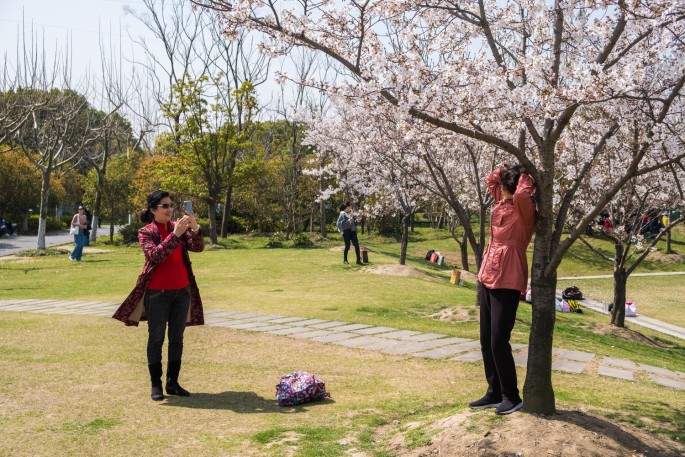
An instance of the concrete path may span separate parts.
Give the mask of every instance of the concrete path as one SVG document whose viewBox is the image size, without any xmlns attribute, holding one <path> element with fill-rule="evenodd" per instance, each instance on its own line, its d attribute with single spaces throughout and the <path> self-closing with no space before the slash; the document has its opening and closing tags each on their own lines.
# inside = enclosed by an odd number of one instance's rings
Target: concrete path
<svg viewBox="0 0 685 457">
<path fill-rule="evenodd" d="M 482 362 L 478 341 L 432 333 L 424 333 L 393 328 L 301 317 L 285 317 L 248 312 L 206 309 L 205 314 L 206 325 L 238 330 L 259 332 L 322 343 L 382 352 L 388 354 L 466 362 Z M 685 390 L 685 372 L 676 372 L 662 368 L 609 357 L 600 357 L 588 352 L 553 349 L 553 370 L 578 374 L 591 373 L 641 383 L 653 382 L 659 385 L 679 390 Z M 118 305 L 114 303 L 23 299 L 25 300 L 0 300 L 0 311 L 6 311 L 48 314 L 86 315 L 95 317 L 110 318 Z M 525 367 L 527 363 L 527 344 L 512 344 L 516 366 Z"/>
<path fill-rule="evenodd" d="M 0 240 L 0 256 L 5 256 L 15 254 L 21 250 L 34 249 L 37 247 L 37 235 L 21 235 L 14 237 L 3 236 Z M 51 247 L 74 243 L 73 235 L 70 235 L 68 230 L 62 230 L 60 231 L 52 231 L 46 233 L 46 246 Z M 98 230 L 98 236 L 102 236 L 109 235 L 110 225 L 102 225 Z M 119 226 L 115 226 L 115 233 L 117 233 Z"/>
<path fill-rule="evenodd" d="M 653 273 L 632 273 L 629 277 L 637 277 L 660 276 L 685 275 L 685 272 L 655 272 Z M 613 279 L 613 275 L 595 275 L 593 276 L 583 276 L 561 277 L 557 278 L 557 280 L 571 280 L 594 279 Z"/>
</svg>

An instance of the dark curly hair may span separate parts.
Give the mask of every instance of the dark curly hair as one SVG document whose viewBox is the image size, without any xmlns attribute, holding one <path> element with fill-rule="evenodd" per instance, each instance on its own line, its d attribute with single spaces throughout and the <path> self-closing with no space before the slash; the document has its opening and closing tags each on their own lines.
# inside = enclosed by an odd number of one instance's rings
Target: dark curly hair
<svg viewBox="0 0 685 457">
<path fill-rule="evenodd" d="M 511 167 L 507 166 L 501 169 L 500 174 L 500 182 L 503 186 L 510 194 L 514 194 L 517 188 L 519 180 L 521 174 L 525 172 L 525 168 L 521 165 L 515 165 Z"/>
<path fill-rule="evenodd" d="M 154 216 L 150 209 L 156 208 L 159 203 L 163 198 L 170 197 L 170 193 L 162 190 L 156 190 L 147 195 L 147 208 L 140 213 L 140 218 L 141 222 L 145 223 L 149 223 L 154 220 Z"/>
</svg>

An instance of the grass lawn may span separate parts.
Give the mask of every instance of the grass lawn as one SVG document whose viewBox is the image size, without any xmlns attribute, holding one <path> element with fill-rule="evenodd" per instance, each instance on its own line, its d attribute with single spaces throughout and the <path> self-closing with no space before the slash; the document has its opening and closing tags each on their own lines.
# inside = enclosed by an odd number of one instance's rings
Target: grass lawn
<svg viewBox="0 0 685 457">
<path fill-rule="evenodd" d="M 193 455 L 344 455 L 356 450 L 371 455 L 384 456 L 382 429 L 391 432 L 411 422 L 427 422 L 456 413 L 483 391 L 481 365 L 400 357 L 280 337 L 211 327 L 190 327 L 187 333 L 182 381 L 195 395 L 189 399 L 171 399 L 159 405 L 150 401 L 145 363 L 146 327 L 126 328 L 114 319 L 2 312 L 0 316 L 0 423 L 5 434 L 2 454 L 17 455 L 67 455 L 176 455 L 193 448 Z M 420 252 L 456 243 L 433 231 L 421 231 L 411 245 L 409 263 L 432 275 L 427 278 L 379 276 L 341 263 L 341 253 L 327 249 L 340 243 L 337 236 L 315 249 L 264 249 L 266 238 L 232 237 L 224 243 L 229 247 L 190 255 L 206 307 L 345 321 L 472 338 L 478 338 L 474 284 L 458 288 L 447 283 L 447 269 L 423 262 Z M 144 260 L 139 247 L 99 246 L 105 252 L 85 253 L 83 263 L 68 262 L 67 255 L 0 259 L 0 292 L 3 298 L 46 298 L 121 302 L 133 286 Z M 647 380 L 633 383 L 589 374 L 575 375 L 553 372 L 557 407 L 587 410 L 685 441 L 685 393 L 659 386 Z M 558 315 L 553 346 L 586 351 L 680 371 L 685 367 L 685 343 L 641 328 L 638 330 L 670 347 L 648 346 L 597 332 L 596 327 L 607 323 L 607 317 L 590 311 L 580 315 Z M 332 401 L 295 408 L 278 408 L 274 401 L 274 386 L 279 376 L 295 369 L 311 370 L 322 377 L 333 394 Z M 361 242 L 372 247 L 371 264 L 397 263 L 398 244 L 389 238 L 371 237 Z M 527 344 L 531 315 L 530 305 L 521 303 L 512 341 Z M 445 308 L 461 309 L 460 321 L 439 321 L 429 316 Z M 413 435 L 417 446 L 429 439 L 420 426 Z M 526 373 L 519 371 L 521 387 Z"/>
</svg>

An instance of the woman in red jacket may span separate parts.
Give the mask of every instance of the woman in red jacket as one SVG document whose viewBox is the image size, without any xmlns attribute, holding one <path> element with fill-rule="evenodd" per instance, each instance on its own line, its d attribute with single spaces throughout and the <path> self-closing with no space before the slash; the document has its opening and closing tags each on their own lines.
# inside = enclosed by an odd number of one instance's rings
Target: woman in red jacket
<svg viewBox="0 0 685 457">
<path fill-rule="evenodd" d="M 162 348 L 168 322 L 168 334 L 169 338 L 166 389 L 167 395 L 190 396 L 189 392 L 182 388 L 178 382 L 183 350 L 183 336 L 186 325 L 200 325 L 204 323 L 202 304 L 191 266 L 188 251 L 200 252 L 205 248 L 200 228 L 194 216 L 187 213 L 175 222 L 171 222 L 173 211 L 173 204 L 168 192 L 157 190 L 147 196 L 147 209 L 140 214 L 141 221 L 150 223 L 138 231 L 138 238 L 146 259 L 146 263 L 134 289 L 117 311 L 113 317 L 129 325 L 137 326 L 140 320 L 148 320 L 148 331 L 147 358 L 152 387 L 151 398 L 156 401 L 164 400 L 162 388 Z"/>
<path fill-rule="evenodd" d="M 520 165 L 510 167 L 504 165 L 487 175 L 486 183 L 496 203 L 492 211 L 490 242 L 485 252 L 478 279 L 482 286 L 480 294 L 480 340 L 488 389 L 484 397 L 469 404 L 473 408 L 495 407 L 498 414 L 509 414 L 524 406 L 518 391 L 515 365 L 509 341 L 515 321 L 520 294 L 527 289 L 528 271 L 526 249 L 535 230 L 536 211 L 532 196 L 535 186 L 533 180 Z"/>
</svg>

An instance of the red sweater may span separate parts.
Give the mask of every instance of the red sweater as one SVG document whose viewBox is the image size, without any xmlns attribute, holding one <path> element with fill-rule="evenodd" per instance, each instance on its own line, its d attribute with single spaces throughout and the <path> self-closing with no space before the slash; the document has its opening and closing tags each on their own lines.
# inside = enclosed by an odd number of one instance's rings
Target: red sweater
<svg viewBox="0 0 685 457">
<path fill-rule="evenodd" d="M 171 254 L 158 264 L 156 266 L 153 272 L 152 278 L 148 286 L 149 289 L 167 290 L 174 290 L 181 289 L 189 285 L 189 280 L 187 270 L 182 258 L 182 243 L 179 244 L 171 253 Z M 170 236 L 175 236 L 172 231 L 170 234 L 166 225 L 154 222 L 163 240 Z"/>
</svg>

